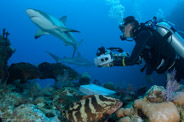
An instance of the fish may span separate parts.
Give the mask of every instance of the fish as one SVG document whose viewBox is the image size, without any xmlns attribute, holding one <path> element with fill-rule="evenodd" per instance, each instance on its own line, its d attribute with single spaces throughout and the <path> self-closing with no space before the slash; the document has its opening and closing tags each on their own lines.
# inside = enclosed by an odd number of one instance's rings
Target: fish
<svg viewBox="0 0 184 122">
<path fill-rule="evenodd" d="M 48 14 L 42 11 L 34 9 L 28 8 L 30 9 L 26 9 L 26 13 L 30 18 L 34 24 L 40 28 L 35 34 L 35 39 L 37 39 L 43 35 L 51 34 L 63 41 L 64 41 L 65 45 L 65 46 L 72 45 L 74 49 L 74 51 L 72 57 L 74 57 L 76 51 L 79 46 L 82 42 L 82 40 L 79 42 L 76 41 L 71 32 L 79 32 L 79 31 L 72 29 L 66 27 L 65 25 L 67 17 L 68 16 L 64 16 L 59 19 L 55 18 L 55 17 Z"/>
<path fill-rule="evenodd" d="M 48 51 L 45 52 L 48 53 L 56 62 L 57 63 L 61 63 L 61 62 L 65 63 L 72 64 L 79 66 L 86 67 L 90 67 L 95 66 L 95 65 L 86 59 L 81 56 L 79 52 L 78 51 L 78 56 L 74 57 L 67 57 L 61 58 Z"/>
<path fill-rule="evenodd" d="M 103 119 L 107 119 L 103 117 L 108 117 L 113 113 L 122 106 L 122 102 L 118 99 L 112 97 L 101 95 L 91 95 L 87 97 L 84 97 L 84 99 L 81 99 L 81 100 L 70 105 L 69 108 L 61 112 L 61 115 L 70 122 L 85 122 L 100 121 Z M 109 116 L 107 116 L 108 114 Z"/>
</svg>

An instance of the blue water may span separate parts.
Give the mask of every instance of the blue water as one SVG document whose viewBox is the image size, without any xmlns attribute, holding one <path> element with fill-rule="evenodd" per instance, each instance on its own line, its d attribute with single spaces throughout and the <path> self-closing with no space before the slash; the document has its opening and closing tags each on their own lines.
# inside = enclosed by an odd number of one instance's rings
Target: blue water
<svg viewBox="0 0 184 122">
<path fill-rule="evenodd" d="M 49 62 L 54 63 L 55 61 L 44 51 L 49 51 L 61 57 L 67 56 L 68 57 L 72 56 L 73 50 L 74 49 L 70 46 L 65 47 L 63 41 L 62 41 L 51 35 L 46 35 L 36 40 L 34 39 L 34 35 L 38 28 L 39 27 L 35 26 L 26 14 L 25 10 L 28 8 L 32 8 L 36 9 L 41 10 L 54 16 L 57 18 L 59 18 L 65 15 L 69 18 L 67 18 L 66 26 L 80 31 L 80 33 L 73 33 L 77 41 L 82 39 L 84 40 L 78 50 L 83 57 L 93 62 L 96 52 L 97 48 L 102 46 L 109 47 L 120 47 L 127 51 L 131 53 L 134 43 L 132 42 L 122 42 L 119 37 L 121 33 L 120 32 L 118 27 L 119 23 L 117 19 L 108 14 L 112 7 L 118 4 L 124 7 L 123 16 L 125 17 L 131 15 L 135 16 L 138 19 L 143 22 L 146 21 L 159 13 L 158 11 L 161 11 L 159 15 L 165 17 L 170 16 L 171 11 L 177 7 L 177 3 L 183 0 L 122 0 L 115 4 L 108 4 L 109 1 L 105 0 L 37 0 L 1 0 L 0 15 L 0 31 L 5 27 L 10 34 L 9 38 L 13 47 L 17 49 L 9 61 L 9 65 L 13 63 L 24 62 L 31 63 L 37 65 L 43 62 Z M 71 66 L 80 73 L 88 72 L 92 79 L 92 80 L 96 79 L 104 83 L 107 82 L 113 82 L 118 85 L 125 87 L 129 84 L 133 86 L 137 86 L 148 85 L 145 79 L 145 73 L 140 73 L 139 71 L 142 66 L 141 66 L 102 68 L 93 67 L 93 68 Z M 153 77 L 155 84 L 159 85 L 165 83 L 165 76 L 154 73 Z M 116 2 L 119 0 L 113 0 Z M 47 82 L 41 83 L 46 84 Z"/>
</svg>

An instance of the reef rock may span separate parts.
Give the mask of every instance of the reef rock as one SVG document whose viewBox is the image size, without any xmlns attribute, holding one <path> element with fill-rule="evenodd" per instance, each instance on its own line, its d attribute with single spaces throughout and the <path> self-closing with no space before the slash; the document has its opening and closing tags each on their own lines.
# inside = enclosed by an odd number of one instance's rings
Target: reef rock
<svg viewBox="0 0 184 122">
<path fill-rule="evenodd" d="M 162 93 L 165 89 L 163 88 L 165 87 L 159 86 L 153 85 L 155 86 L 153 86 L 147 91 L 145 95 L 146 99 L 150 101 L 152 103 L 159 103 L 164 101 L 164 99 Z"/>
<path fill-rule="evenodd" d="M 3 82 L 1 83 L 5 82 L 6 79 L 7 81 L 8 74 L 7 70 L 8 68 L 7 64 L 9 59 L 15 51 L 15 50 L 11 45 L 9 39 L 5 38 L 4 39 L 1 35 L 0 38 L 0 79 L 1 79 L 0 83 Z"/>
<path fill-rule="evenodd" d="M 8 68 L 9 76 L 7 81 L 7 85 L 9 83 L 13 83 L 14 81 L 19 79 L 20 81 L 20 83 L 24 83 L 28 80 L 37 79 L 35 78 L 40 78 L 40 72 L 37 67 L 29 63 L 25 63 L 24 62 L 20 63 L 13 64 Z"/>
<path fill-rule="evenodd" d="M 121 118 L 118 122 L 131 122 L 131 121 L 130 117 L 123 117 L 125 118 Z"/>
<path fill-rule="evenodd" d="M 103 86 L 105 86 L 103 87 L 111 90 L 115 90 L 114 84 L 111 82 L 107 82 L 106 84 L 105 82 Z"/>
<path fill-rule="evenodd" d="M 141 99 L 139 99 L 134 102 L 134 108 L 138 110 L 136 111 L 139 111 L 138 115 L 139 114 L 141 116 L 146 116 L 148 118 L 149 122 L 179 122 L 180 120 L 180 115 L 178 111 L 177 110 L 176 106 L 171 102 L 154 103 L 150 103 L 145 101 Z"/>
<path fill-rule="evenodd" d="M 91 79 L 90 75 L 86 72 L 84 73 L 80 76 L 79 82 L 78 80 L 79 85 L 86 85 L 90 84 Z"/>
<path fill-rule="evenodd" d="M 79 75 L 80 77 L 79 73 L 78 73 L 73 69 L 63 64 L 59 63 L 50 63 L 44 62 L 40 64 L 39 65 L 38 67 L 41 73 L 42 74 L 40 78 L 42 79 L 51 78 L 55 80 L 56 82 L 61 81 L 70 81 L 79 79 Z"/>
<path fill-rule="evenodd" d="M 24 104 L 16 108 L 15 109 L 13 113 L 12 113 L 13 115 L 11 119 L 9 120 L 13 121 L 11 120 L 16 121 L 41 121 L 45 122 L 52 121 L 59 122 L 59 119 L 56 117 L 58 116 L 56 116 L 52 118 L 50 118 L 46 117 L 46 116 L 41 110 L 37 109 L 35 105 L 29 104 Z"/>
<path fill-rule="evenodd" d="M 129 116 L 132 112 L 132 109 L 130 108 L 121 108 L 116 112 L 116 116 L 119 117 Z"/>
<path fill-rule="evenodd" d="M 183 107 L 184 109 L 184 92 L 177 92 L 175 96 L 174 95 L 174 99 L 173 102 L 177 105 L 179 105 Z"/>
</svg>

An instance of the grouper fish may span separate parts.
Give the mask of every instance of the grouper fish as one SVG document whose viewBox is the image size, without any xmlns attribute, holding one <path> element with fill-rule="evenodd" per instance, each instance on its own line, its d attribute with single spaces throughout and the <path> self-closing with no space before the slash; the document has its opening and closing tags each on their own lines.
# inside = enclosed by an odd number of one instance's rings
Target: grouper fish
<svg viewBox="0 0 184 122">
<path fill-rule="evenodd" d="M 61 112 L 61 115 L 69 121 L 67 122 L 89 122 L 100 121 L 105 119 L 105 117 L 108 117 L 113 113 L 119 108 L 122 106 L 122 102 L 119 100 L 118 99 L 107 96 L 101 95 L 90 95 L 90 96 L 72 104 L 71 104 L 69 108 L 64 111 Z"/>
</svg>

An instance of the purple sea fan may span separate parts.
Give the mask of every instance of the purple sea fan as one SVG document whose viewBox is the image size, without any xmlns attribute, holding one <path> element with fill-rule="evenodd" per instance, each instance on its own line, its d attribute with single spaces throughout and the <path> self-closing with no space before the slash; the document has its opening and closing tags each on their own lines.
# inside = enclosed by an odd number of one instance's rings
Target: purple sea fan
<svg viewBox="0 0 184 122">
<path fill-rule="evenodd" d="M 166 90 L 162 92 L 162 94 L 165 100 L 168 101 L 173 101 L 174 97 L 174 95 L 177 93 L 175 92 L 181 88 L 181 85 L 175 80 L 176 70 L 174 69 L 173 71 L 167 74 L 167 79 Z"/>
</svg>

